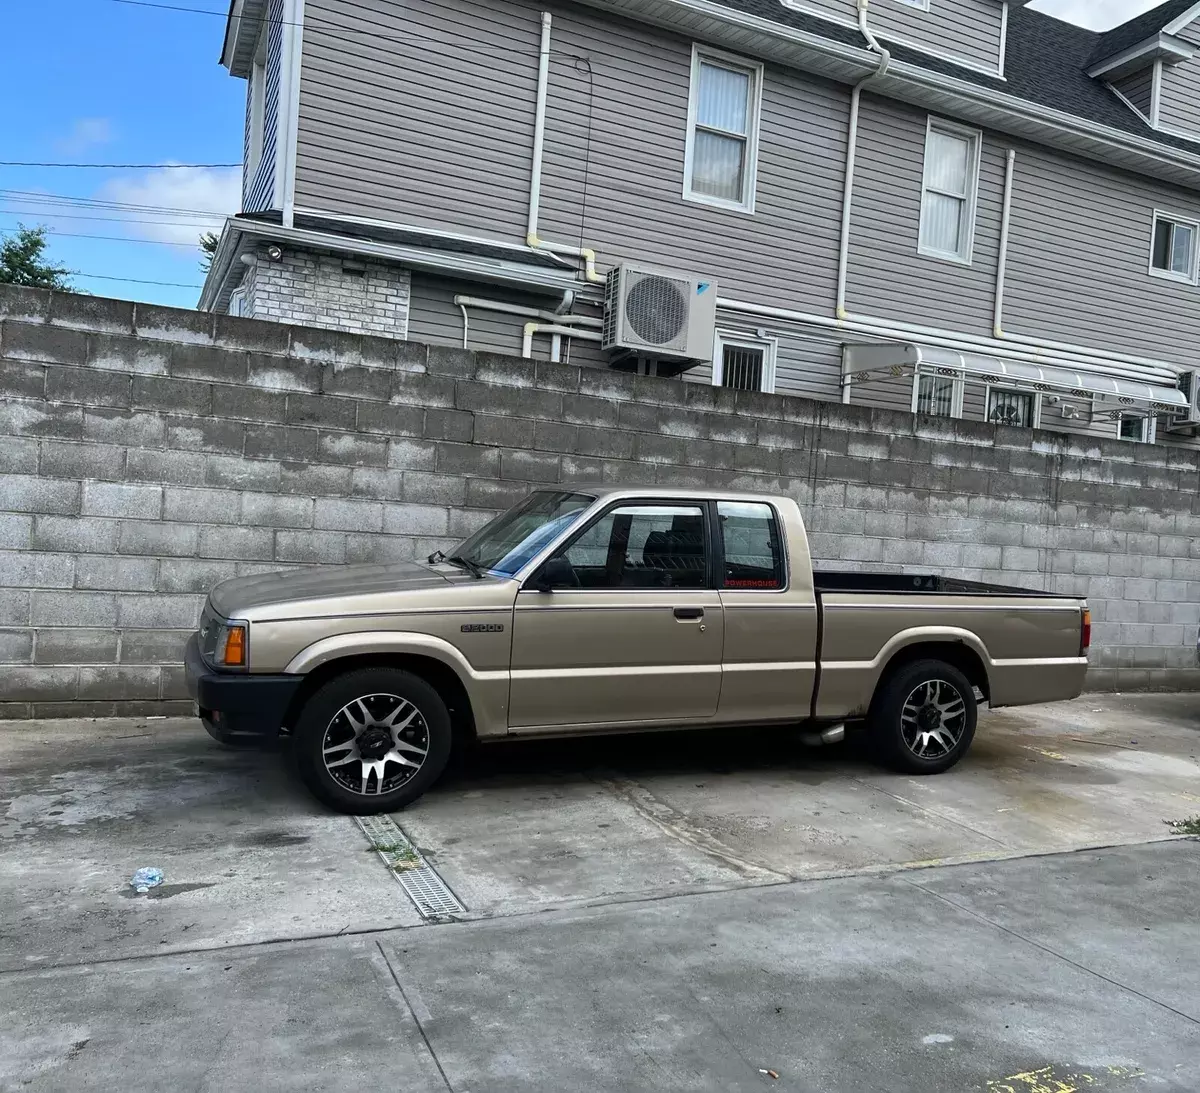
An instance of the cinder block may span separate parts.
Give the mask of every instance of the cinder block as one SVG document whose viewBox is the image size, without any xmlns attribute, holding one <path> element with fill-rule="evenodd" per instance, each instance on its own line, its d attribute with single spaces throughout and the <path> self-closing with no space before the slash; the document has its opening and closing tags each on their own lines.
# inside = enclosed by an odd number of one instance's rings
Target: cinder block
<svg viewBox="0 0 1200 1093">
<path fill-rule="evenodd" d="M 402 499 L 403 489 L 403 471 L 373 468 L 356 468 L 352 471 L 348 492 L 352 497 L 383 501 L 397 501 Z"/>
<path fill-rule="evenodd" d="M 184 485 L 204 485 L 206 468 L 205 454 L 173 450 L 158 450 L 130 449 L 125 457 L 124 476 L 128 481 L 138 481 Z"/>
<path fill-rule="evenodd" d="M 459 442 L 470 442 L 474 432 L 474 414 L 469 412 L 449 409 L 435 409 L 428 409 L 424 415 L 422 434 L 426 439 L 437 440 L 447 440 Z"/>
<path fill-rule="evenodd" d="M 568 424 L 576 424 L 599 428 L 609 429 L 618 427 L 621 405 L 610 400 L 587 395 L 567 393 L 561 396 L 562 415 L 561 420 Z M 654 415 L 653 429 L 657 430 L 657 411 Z M 548 419 L 553 421 L 554 417 Z"/>
<path fill-rule="evenodd" d="M 389 504 L 384 507 L 383 529 L 387 534 L 407 536 L 442 535 L 447 533 L 449 518 L 448 509 L 440 507 L 414 504 Z"/>
<path fill-rule="evenodd" d="M 550 453 L 519 451 L 503 451 L 501 459 L 501 478 L 531 483 L 556 483 L 561 480 L 560 456 Z"/>
<path fill-rule="evenodd" d="M 447 442 L 437 443 L 437 451 L 435 468 L 439 474 L 459 474 L 471 476 L 490 476 L 499 473 L 500 455 L 499 450 L 472 445 Z M 397 442 L 392 442 L 394 451 Z"/>
<path fill-rule="evenodd" d="M 145 339 L 175 343 L 211 344 L 214 318 L 212 314 L 141 303 L 136 303 L 134 322 L 135 332 Z"/>
<path fill-rule="evenodd" d="M 864 512 L 858 511 L 857 516 L 862 522 L 862 532 L 869 536 L 883 538 L 904 538 L 907 534 L 907 517 L 902 513 L 874 512 Z M 845 517 L 856 510 L 843 509 L 839 515 Z M 999 561 L 999 551 L 996 550 L 996 565 Z"/>
<path fill-rule="evenodd" d="M 415 405 L 425 407 L 455 408 L 455 382 L 454 378 L 398 371 L 393 374 L 389 401 L 396 405 Z M 471 407 L 458 407 L 463 410 Z"/>
<path fill-rule="evenodd" d="M 33 630 L 0 630 L 0 664 L 4 665 L 25 664 L 31 664 L 33 657 Z"/>
<path fill-rule="evenodd" d="M 249 358 L 246 385 L 275 393 L 303 392 L 316 393 L 320 390 L 321 369 L 319 365 L 291 358 L 284 360 L 274 356 L 258 355 L 252 353 Z"/>
<path fill-rule="evenodd" d="M 169 556 L 180 557 L 195 556 L 197 548 L 198 529 L 191 525 L 152 521 L 123 521 L 120 527 L 118 550 L 121 554 L 148 556 Z"/>
<path fill-rule="evenodd" d="M 159 518 L 163 511 L 163 489 L 158 486 L 88 481 L 83 484 L 82 514 L 86 516 L 128 517 L 153 520 Z"/>
<path fill-rule="evenodd" d="M 577 433 L 576 454 L 583 456 L 588 456 L 619 460 L 632 460 L 634 456 L 636 434 L 614 431 L 616 430 L 580 426 Z"/>
<path fill-rule="evenodd" d="M 160 687 L 160 668 L 154 667 L 101 666 L 90 667 L 79 667 L 79 684 L 78 695 L 80 699 L 103 700 L 158 699 Z"/>
<path fill-rule="evenodd" d="M 312 496 L 345 496 L 349 490 L 352 472 L 350 467 L 324 464 L 285 463 L 281 467 L 280 490 L 282 494 Z"/>
<path fill-rule="evenodd" d="M 397 561 L 411 561 L 416 556 L 414 552 L 415 539 L 396 535 L 365 533 L 351 533 L 346 535 L 346 560 L 348 564 L 379 564 Z"/>
<path fill-rule="evenodd" d="M 208 594 L 216 584 L 239 575 L 238 562 L 191 558 L 165 558 L 161 560 L 157 580 L 157 590 L 164 593 L 187 594 Z"/>
<path fill-rule="evenodd" d="M 283 474 L 281 465 L 278 461 L 214 455 L 208 455 L 204 457 L 204 484 L 209 486 L 236 489 L 276 490 L 280 488 Z"/>
<path fill-rule="evenodd" d="M 126 664 L 156 665 L 162 667 L 178 665 L 183 660 L 186 643 L 194 631 L 194 627 L 176 630 L 130 630 L 120 634 L 119 663 Z"/>
<path fill-rule="evenodd" d="M 476 368 L 475 377 L 479 382 L 519 388 L 532 388 L 535 384 L 535 365 L 533 361 L 509 356 L 479 351 L 476 355 Z"/>
<path fill-rule="evenodd" d="M 308 425 L 343 430 L 354 430 L 358 405 L 354 400 L 326 395 L 290 394 L 286 396 L 287 408 L 287 423 L 298 425 Z"/>
<path fill-rule="evenodd" d="M 393 373 L 391 368 L 367 367 L 362 365 L 329 363 L 323 367 L 321 394 L 328 396 L 343 396 L 385 403 L 390 399 Z"/>
<path fill-rule="evenodd" d="M 400 499 L 407 503 L 432 504 L 450 506 L 460 506 L 465 503 L 466 493 L 466 478 L 459 476 L 443 475 L 414 471 L 404 471 L 403 476 L 403 487 Z"/>
<path fill-rule="evenodd" d="M 77 440 L 82 438 L 84 429 L 84 412 L 82 407 L 20 400 L 0 401 L 0 436 L 50 437 Z"/>
<path fill-rule="evenodd" d="M 85 444 L 44 439 L 40 444 L 40 457 L 37 468 L 43 476 L 69 478 L 108 480 L 120 480 L 125 474 L 125 448 L 114 445 Z M 4 459 L 4 452 L 12 453 L 22 442 L 11 440 L 0 446 L 0 465 Z"/>
<path fill-rule="evenodd" d="M 370 501 L 338 500 L 320 497 L 315 503 L 313 526 L 318 529 L 366 532 L 380 532 L 383 528 L 383 503 Z"/>
<path fill-rule="evenodd" d="M 534 429 L 534 422 L 529 419 L 499 417 L 483 414 L 474 414 L 474 440 L 476 444 L 515 448 L 528 448 L 533 445 Z"/>
<path fill-rule="evenodd" d="M 612 406 L 618 410 L 616 426 L 623 430 L 656 433 L 660 432 L 660 412 L 669 414 L 670 410 L 662 411 L 656 405 L 637 402 L 624 402 L 604 405 Z M 568 396 L 564 401 L 564 416 L 569 421 L 574 420 L 568 413 L 565 403 L 574 398 L 581 398 L 585 396 Z M 697 431 L 694 435 L 698 437 L 700 426 L 697 426 Z M 594 420 L 586 424 L 598 424 Z"/>
<path fill-rule="evenodd" d="M 47 365 L 17 361 L 6 361 L 0 371 L 0 397 L 10 397 L 30 399 L 41 399 L 45 396 Z"/>
<path fill-rule="evenodd" d="M 239 527 L 199 528 L 198 549 L 192 552 L 203 558 L 238 560 L 268 560 L 274 558 L 274 532 L 268 529 Z"/>
<path fill-rule="evenodd" d="M 47 325 L 23 323 L 6 318 L 3 328 L 2 348 L 4 359 L 20 361 L 37 361 L 70 366 L 81 366 L 85 363 L 87 354 L 87 335 L 80 331 Z"/>
<path fill-rule="evenodd" d="M 28 666 L 13 666 L 0 673 L 0 702 L 74 699 L 78 691 L 79 667 Z"/>
<path fill-rule="evenodd" d="M 242 495 L 240 521 L 243 525 L 280 528 L 305 528 L 313 526 L 313 500 L 303 497 L 279 496 L 274 494 L 248 492 Z"/>
<path fill-rule="evenodd" d="M 117 614 L 116 598 L 113 594 L 81 591 L 36 591 L 31 594 L 31 619 L 34 627 L 115 627 Z"/>
<path fill-rule="evenodd" d="M 213 316 L 212 332 L 214 344 L 228 350 L 236 350 L 275 355 L 286 355 L 289 351 L 292 330 L 282 324 L 265 322 L 257 319 L 218 314 Z"/>
<path fill-rule="evenodd" d="M 118 636 L 116 630 L 72 628 L 60 629 L 44 628 L 36 631 L 36 642 L 33 663 L 49 665 L 71 665 L 116 663 L 118 650 Z"/>
<path fill-rule="evenodd" d="M 294 562 L 343 564 L 346 560 L 346 535 L 340 532 L 328 531 L 281 531 L 275 531 L 274 557 L 279 561 Z"/>
<path fill-rule="evenodd" d="M 176 377 L 134 376 L 132 388 L 132 409 L 137 410 L 155 410 L 192 416 L 206 416 L 212 413 L 212 389 L 210 384 L 182 379 Z"/>
<path fill-rule="evenodd" d="M 86 409 L 81 412 L 81 426 L 79 434 L 84 440 L 143 448 L 160 448 L 164 445 L 166 436 L 166 421 L 162 415 L 143 410 L 127 411 L 108 409 Z"/>
<path fill-rule="evenodd" d="M 315 329 L 311 327 L 297 325 L 292 331 L 290 354 L 299 359 L 325 362 L 338 361 L 350 363 L 361 362 L 361 338 L 358 334 L 331 329 Z"/>
<path fill-rule="evenodd" d="M 493 510 L 507 509 L 528 495 L 529 489 L 527 485 L 519 482 L 503 481 L 487 478 L 469 478 L 466 483 L 466 503 L 469 508 L 479 508 Z"/>
<path fill-rule="evenodd" d="M 1127 578 L 1124 583 L 1124 598 L 1130 600 L 1154 600 L 1161 584 L 1152 580 L 1136 578 Z"/>
<path fill-rule="evenodd" d="M 386 403 L 364 402 L 360 401 L 356 404 L 356 415 L 354 420 L 347 428 L 356 428 L 361 432 L 385 434 L 391 436 L 422 436 L 425 424 L 426 412 L 419 406 L 397 406 Z M 445 411 L 430 411 L 430 413 L 445 413 Z"/>
<path fill-rule="evenodd" d="M 71 588 L 74 584 L 74 559 L 73 555 L 26 551 L 0 550 L 0 586 L 16 588 Z"/>
<path fill-rule="evenodd" d="M 451 537 L 460 540 L 467 538 L 491 521 L 497 514 L 488 510 L 466 509 L 451 509 L 448 532 Z"/>
<path fill-rule="evenodd" d="M 116 553 L 119 525 L 117 521 L 103 518 L 90 518 L 38 515 L 33 519 L 32 534 L 28 544 L 35 550 L 69 553 L 86 553 L 109 554 Z"/>
<path fill-rule="evenodd" d="M 152 595 L 126 594 L 118 597 L 118 624 L 125 629 L 184 629 L 196 626 L 203 603 L 203 597 L 196 595 L 173 595 L 160 592 Z"/>
<path fill-rule="evenodd" d="M 88 340 L 87 367 L 92 370 L 109 371 L 126 374 L 167 375 L 171 345 L 146 341 L 139 338 L 115 334 L 100 333 L 91 335 Z"/>
<path fill-rule="evenodd" d="M 1041 554 L 1037 549 L 1014 547 L 1002 547 L 1002 569 L 1014 572 L 1039 572 Z"/>
<path fill-rule="evenodd" d="M 757 428 L 755 420 L 731 415 L 727 416 L 718 414 L 704 414 L 701 420 L 704 432 L 703 439 L 740 444 L 757 444 Z"/>
<path fill-rule="evenodd" d="M 209 381 L 228 384 L 244 383 L 248 373 L 248 356 L 246 352 L 205 345 L 175 344 L 171 350 L 169 370 L 171 376 L 183 379 Z"/>
<path fill-rule="evenodd" d="M 540 421 L 534 423 L 532 446 L 535 450 L 563 453 L 575 453 L 578 441 L 578 427 L 573 425 Z"/>
<path fill-rule="evenodd" d="M 242 454 L 246 427 L 241 422 L 211 418 L 186 421 L 172 420 L 168 422 L 167 443 L 171 448 L 194 452 L 204 452 L 237 455 Z"/>
<path fill-rule="evenodd" d="M 33 475 L 38 474 L 39 443 L 36 439 L 28 438 L 7 437 L 0 445 L 0 473 L 11 473 Z"/>
<path fill-rule="evenodd" d="M 569 393 L 578 391 L 580 382 L 580 367 L 572 365 L 538 360 L 535 364 L 535 385 L 540 389 Z"/>
<path fill-rule="evenodd" d="M 353 433 L 329 432 L 321 431 L 317 456 L 320 462 L 361 467 L 384 467 L 388 465 L 389 442 L 386 437 Z"/>
<path fill-rule="evenodd" d="M 52 293 L 46 289 L 6 284 L 0 287 L 0 318 L 29 323 L 43 323 L 48 321 L 52 297 Z"/>
<path fill-rule="evenodd" d="M 132 378 L 123 374 L 83 368 L 69 368 L 55 367 L 49 369 L 46 378 L 46 398 L 53 402 L 76 403 L 90 407 L 100 407 L 129 408 L 131 404 Z"/>
<path fill-rule="evenodd" d="M 52 513 L 79 513 L 81 504 L 82 487 L 79 482 L 46 479 L 31 475 L 1 474 L 0 479 L 0 509 L 13 512 Z"/>
<path fill-rule="evenodd" d="M 22 589 L 8 589 L 0 588 L 0 626 L 13 627 L 27 627 L 31 622 L 30 592 Z"/>
<path fill-rule="evenodd" d="M 563 420 L 563 401 L 574 396 L 563 396 L 557 392 L 513 387 L 504 387 L 461 380 L 457 382 L 454 407 L 460 410 L 551 420 Z"/>
<path fill-rule="evenodd" d="M 239 524 L 239 495 L 233 491 L 214 489 L 184 488 L 169 486 L 164 491 L 163 516 L 165 520 L 199 524 Z"/>
<path fill-rule="evenodd" d="M 294 397 L 280 392 L 253 389 L 244 384 L 233 385 L 217 384 L 212 387 L 213 413 L 219 418 L 228 418 L 248 420 L 265 423 L 281 423 L 285 421 L 289 398 Z"/>
<path fill-rule="evenodd" d="M 631 374 L 602 369 L 585 368 L 580 370 L 580 381 L 579 390 L 584 394 L 608 400 L 631 401 L 637 397 L 637 377 Z M 733 392 L 729 392 L 732 406 Z"/>
<path fill-rule="evenodd" d="M 475 355 L 472 351 L 446 346 L 429 345 L 427 355 L 421 363 L 428 372 L 441 376 L 460 378 L 469 378 L 475 375 Z"/>
<path fill-rule="evenodd" d="M 99 555 L 79 555 L 75 562 L 75 586 L 81 589 L 117 591 L 155 591 L 159 564 L 158 559 Z"/>
<path fill-rule="evenodd" d="M 291 461 L 315 461 L 318 451 L 319 432 L 314 428 L 260 424 L 250 424 L 245 427 L 245 442 L 244 453 L 248 458 L 271 459 Z"/>
</svg>

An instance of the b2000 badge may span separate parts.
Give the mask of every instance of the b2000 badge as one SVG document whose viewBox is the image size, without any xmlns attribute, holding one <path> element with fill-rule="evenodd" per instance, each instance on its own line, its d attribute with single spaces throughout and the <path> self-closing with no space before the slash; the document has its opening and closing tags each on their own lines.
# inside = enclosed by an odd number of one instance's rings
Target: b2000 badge
<svg viewBox="0 0 1200 1093">
<path fill-rule="evenodd" d="M 468 633 L 499 633 L 504 632 L 505 628 L 504 624 L 463 624 L 461 627 L 461 632 Z"/>
</svg>

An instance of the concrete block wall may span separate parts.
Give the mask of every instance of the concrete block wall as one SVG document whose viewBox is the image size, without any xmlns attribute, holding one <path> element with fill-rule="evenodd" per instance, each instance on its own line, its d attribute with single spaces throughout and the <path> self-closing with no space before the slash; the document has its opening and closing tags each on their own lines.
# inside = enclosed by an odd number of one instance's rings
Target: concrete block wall
<svg viewBox="0 0 1200 1093">
<path fill-rule="evenodd" d="M 720 389 L 695 384 L 67 294 L 0 287 L 0 716 L 92 715 L 186 711 L 179 661 L 207 588 L 228 576 L 314 563 L 341 564 L 417 558 L 453 544 L 536 485 L 581 479 L 766 489 L 795 496 L 809 519 L 814 554 L 822 566 L 944 573 L 1090 597 L 1096 616 L 1093 688 L 1200 688 L 1194 645 L 1200 614 L 1200 457 L 1196 453 Z"/>
</svg>

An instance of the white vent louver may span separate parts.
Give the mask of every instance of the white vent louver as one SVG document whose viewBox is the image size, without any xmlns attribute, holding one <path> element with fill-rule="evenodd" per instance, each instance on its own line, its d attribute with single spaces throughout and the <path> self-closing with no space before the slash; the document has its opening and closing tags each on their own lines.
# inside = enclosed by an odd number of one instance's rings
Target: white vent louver
<svg viewBox="0 0 1200 1093">
<path fill-rule="evenodd" d="M 606 307 L 603 334 L 603 349 L 639 352 L 653 357 L 711 361 L 713 351 L 717 287 L 713 281 L 684 274 L 628 265 L 623 265 L 609 272 L 606 288 Z"/>
</svg>

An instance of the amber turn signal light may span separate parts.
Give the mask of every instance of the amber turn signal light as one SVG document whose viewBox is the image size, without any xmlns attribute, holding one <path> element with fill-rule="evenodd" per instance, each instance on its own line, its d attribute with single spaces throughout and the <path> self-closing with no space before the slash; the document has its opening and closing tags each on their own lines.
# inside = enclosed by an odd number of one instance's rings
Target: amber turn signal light
<svg viewBox="0 0 1200 1093">
<path fill-rule="evenodd" d="M 246 660 L 246 631 L 244 626 L 230 626 L 227 631 L 223 663 L 227 666 L 245 666 Z"/>
<path fill-rule="evenodd" d="M 1081 655 L 1086 654 L 1090 647 L 1091 642 L 1092 616 L 1090 609 L 1084 609 L 1082 613 L 1081 636 Z"/>
</svg>

